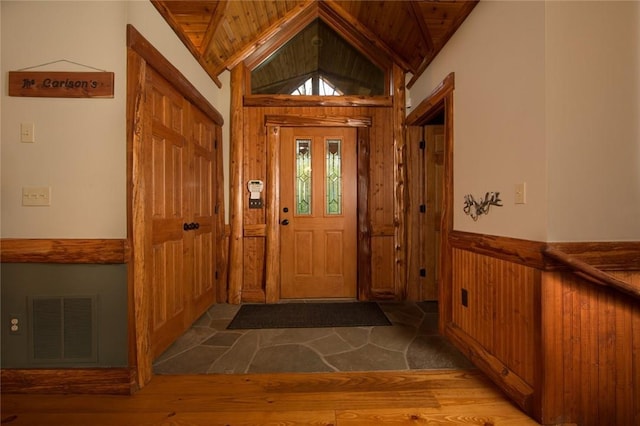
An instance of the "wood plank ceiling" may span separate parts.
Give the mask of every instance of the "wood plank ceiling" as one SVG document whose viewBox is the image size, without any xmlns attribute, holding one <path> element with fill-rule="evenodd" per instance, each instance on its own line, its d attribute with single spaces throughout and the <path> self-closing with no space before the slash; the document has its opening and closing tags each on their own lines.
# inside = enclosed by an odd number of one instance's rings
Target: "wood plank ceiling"
<svg viewBox="0 0 640 426">
<path fill-rule="evenodd" d="M 318 17 L 332 23 L 333 29 L 353 45 L 369 55 L 375 51 L 399 64 L 405 71 L 414 75 L 409 87 L 421 74 L 470 13 L 479 0 L 442 1 L 438 0 L 402 1 L 274 0 L 248 1 L 244 0 L 198 1 L 150 0 L 217 85 L 221 86 L 219 76 L 223 71 L 232 69 L 242 61 L 248 60 L 257 65 Z"/>
</svg>

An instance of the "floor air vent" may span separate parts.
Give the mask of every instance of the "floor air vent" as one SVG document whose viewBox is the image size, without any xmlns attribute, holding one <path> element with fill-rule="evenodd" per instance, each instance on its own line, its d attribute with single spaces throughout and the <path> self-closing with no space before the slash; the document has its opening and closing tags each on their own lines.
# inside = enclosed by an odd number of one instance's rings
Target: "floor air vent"
<svg viewBox="0 0 640 426">
<path fill-rule="evenodd" d="M 66 297 L 33 297 L 31 305 L 32 309 L 31 334 L 32 350 L 32 362 L 49 364 L 90 363 L 97 362 L 97 333 L 96 296 L 68 296 Z"/>
</svg>

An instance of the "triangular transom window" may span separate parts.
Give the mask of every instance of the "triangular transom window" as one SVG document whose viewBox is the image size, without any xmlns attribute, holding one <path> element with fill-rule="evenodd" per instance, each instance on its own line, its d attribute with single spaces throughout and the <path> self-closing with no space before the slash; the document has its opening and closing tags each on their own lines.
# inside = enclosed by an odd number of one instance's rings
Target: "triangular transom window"
<svg viewBox="0 0 640 426">
<path fill-rule="evenodd" d="M 385 95 L 385 72 L 352 46 L 320 19 L 316 19 L 251 72 L 251 94 L 287 94 L 333 96 L 349 95 L 370 96 Z"/>
</svg>

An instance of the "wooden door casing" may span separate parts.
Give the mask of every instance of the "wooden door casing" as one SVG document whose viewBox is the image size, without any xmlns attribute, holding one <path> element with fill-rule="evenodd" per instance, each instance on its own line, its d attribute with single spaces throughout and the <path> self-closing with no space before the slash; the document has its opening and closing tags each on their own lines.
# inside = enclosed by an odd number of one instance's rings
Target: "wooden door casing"
<svg viewBox="0 0 640 426">
<path fill-rule="evenodd" d="M 355 298 L 357 285 L 357 203 L 356 130 L 352 128 L 329 128 L 283 127 L 280 149 L 280 224 L 281 275 L 280 298 Z M 298 214 L 295 199 L 295 152 L 297 140 L 309 142 L 311 151 L 312 193 L 309 214 Z M 340 214 L 328 214 L 326 203 L 326 143 L 332 140 L 340 140 L 342 206 Z"/>
</svg>

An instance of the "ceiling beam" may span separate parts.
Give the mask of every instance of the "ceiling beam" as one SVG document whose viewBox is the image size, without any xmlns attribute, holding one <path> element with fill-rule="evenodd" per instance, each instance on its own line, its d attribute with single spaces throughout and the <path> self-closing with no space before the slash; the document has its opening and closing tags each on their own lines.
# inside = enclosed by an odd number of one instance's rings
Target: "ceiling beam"
<svg viewBox="0 0 640 426">
<path fill-rule="evenodd" d="M 421 8 L 417 1 L 409 1 L 412 12 L 419 27 L 421 36 L 427 50 L 427 53 L 431 53 L 434 49 L 434 45 L 432 37 L 427 26 L 425 18 Z"/>
<path fill-rule="evenodd" d="M 377 54 L 378 50 L 406 71 L 412 71 L 413 69 L 407 61 L 392 49 L 376 34 L 346 11 L 333 0 L 326 0 L 319 3 L 320 14 L 329 25 L 337 32 L 345 37 L 349 37 L 347 40 L 355 47 L 367 56 L 375 61 L 376 57 L 381 60 L 381 55 Z M 384 62 L 376 61 L 380 65 L 389 65 Z"/>
<path fill-rule="evenodd" d="M 223 62 L 214 72 L 217 76 L 226 69 L 230 70 L 250 56 L 259 49 L 262 51 L 272 46 L 280 46 L 281 41 L 286 37 L 287 40 L 295 35 L 299 29 L 301 29 L 314 19 L 314 8 L 317 3 L 313 0 L 306 0 L 298 5 L 264 31 L 259 34 L 257 38 Z"/>
<path fill-rule="evenodd" d="M 219 26 L 226 13 L 227 7 L 230 1 L 226 0 L 222 0 L 218 2 L 209 22 L 201 44 L 200 49 L 201 56 L 203 56 L 208 49 Z"/>
<path fill-rule="evenodd" d="M 164 0 L 151 0 L 151 2 L 156 8 L 160 14 L 174 31 L 178 37 L 209 76 L 219 89 L 223 86 L 217 75 L 212 74 L 209 70 L 209 68 L 203 56 L 181 29 L 182 28 L 174 18 L 172 13 L 166 5 Z"/>
<path fill-rule="evenodd" d="M 453 35 L 475 7 L 480 0 L 470 0 L 464 2 L 462 7 L 453 25 L 449 29 L 443 40 L 449 40 L 452 35 Z M 407 84 L 407 88 L 410 89 L 426 69 L 444 45 L 439 46 L 434 46 L 435 50 L 432 55 L 429 55 L 424 58 L 422 63 L 418 69 L 414 73 L 411 79 Z"/>
</svg>

